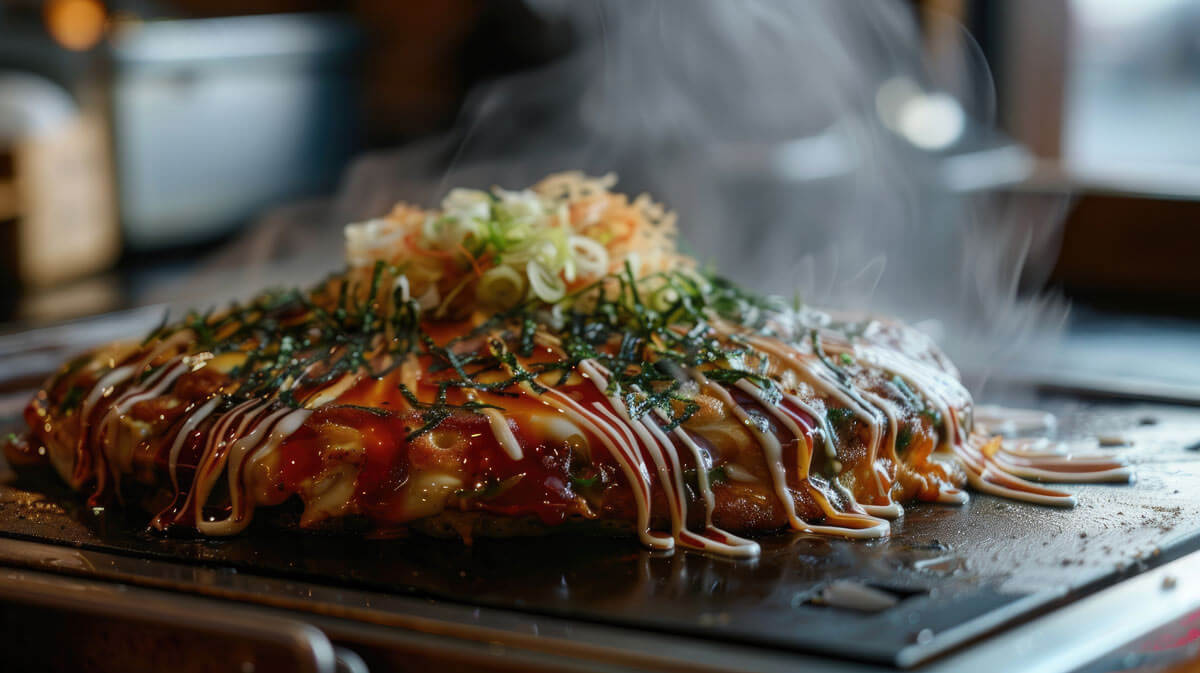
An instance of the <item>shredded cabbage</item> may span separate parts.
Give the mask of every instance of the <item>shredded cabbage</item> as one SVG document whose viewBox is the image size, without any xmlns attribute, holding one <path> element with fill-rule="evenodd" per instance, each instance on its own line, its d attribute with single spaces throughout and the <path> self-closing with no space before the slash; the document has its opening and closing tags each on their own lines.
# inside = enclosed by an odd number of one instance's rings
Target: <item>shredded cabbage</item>
<svg viewBox="0 0 1200 673">
<path fill-rule="evenodd" d="M 454 304 L 459 308 L 502 310 L 526 301 L 560 302 L 568 293 L 628 267 L 639 279 L 662 271 L 688 269 L 695 263 L 675 251 L 674 215 L 643 195 L 633 199 L 610 190 L 616 179 L 613 175 L 594 178 L 575 172 L 551 175 L 531 188 L 522 190 L 454 188 L 447 193 L 436 211 L 399 203 L 388 216 L 346 226 L 347 256 L 351 267 L 364 270 L 383 259 L 406 278 L 393 289 L 442 315 Z M 663 306 L 678 300 L 672 292 L 652 285 L 644 294 Z M 475 306 L 461 303 L 459 296 L 473 296 Z"/>
</svg>

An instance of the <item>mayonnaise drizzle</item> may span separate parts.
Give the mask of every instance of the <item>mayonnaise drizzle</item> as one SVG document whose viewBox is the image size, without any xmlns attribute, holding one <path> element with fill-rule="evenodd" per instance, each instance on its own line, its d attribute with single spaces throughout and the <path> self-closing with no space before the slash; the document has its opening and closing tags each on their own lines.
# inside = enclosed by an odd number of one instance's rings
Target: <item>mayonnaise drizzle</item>
<svg viewBox="0 0 1200 673">
<path fill-rule="evenodd" d="M 719 385 L 713 383 L 698 371 L 692 370 L 688 372 L 701 388 L 723 402 L 746 427 L 756 439 L 762 448 L 775 493 L 784 509 L 785 515 L 790 526 L 797 530 L 804 530 L 806 525 L 796 513 L 794 499 L 787 485 L 787 476 L 782 457 L 782 448 L 778 438 L 755 423 L 746 410 L 735 402 L 729 392 Z"/>
<path fill-rule="evenodd" d="M 686 547 L 737 556 L 753 556 L 761 551 L 757 544 L 734 536 L 713 526 L 711 520 L 711 506 L 707 512 L 705 533 L 699 535 L 687 529 L 687 504 L 688 494 L 683 481 L 683 470 L 675 444 L 651 418 L 632 419 L 617 390 L 606 397 L 623 422 L 642 440 L 641 446 L 651 457 L 668 502 L 673 537 L 676 542 Z M 586 360 L 580 363 L 580 368 L 603 395 L 608 389 L 607 370 L 594 361 Z M 688 438 L 693 448 L 696 462 L 697 480 L 709 504 L 713 498 L 707 476 L 707 468 L 698 446 Z"/>
<path fill-rule="evenodd" d="M 121 471 L 132 471 L 132 441 L 124 447 L 117 437 L 121 420 L 134 405 L 160 395 L 184 373 L 189 369 L 185 360 L 186 356 L 180 355 L 163 366 L 161 370 L 139 385 L 134 385 L 108 408 L 99 424 L 100 434 L 104 439 L 101 449 L 105 454 L 115 486 L 119 488 Z"/>
<path fill-rule="evenodd" d="M 970 395 L 957 379 L 934 366 L 878 345 L 826 339 L 822 347 L 831 355 L 847 354 L 904 381 L 942 418 L 939 447 L 954 457 L 966 473 L 970 484 L 979 490 L 1011 498 L 1049 505 L 1072 506 L 1077 502 L 1071 494 L 1037 486 L 1019 477 L 1048 481 L 1068 482 L 1127 481 L 1134 475 L 1124 460 L 1081 456 L 1067 466 L 1046 456 L 1032 456 L 1003 446 L 989 454 L 979 452 L 985 438 L 970 433 L 959 420 L 958 409 L 969 409 Z M 742 334 L 743 338 L 759 349 L 793 365 L 792 370 L 815 388 L 849 408 L 870 428 L 872 449 L 870 457 L 880 493 L 887 496 L 882 484 L 885 477 L 876 461 L 880 449 L 887 451 L 894 461 L 898 421 L 886 400 L 867 391 L 854 390 L 852 381 L 835 382 L 828 372 L 816 365 L 816 358 L 769 338 Z M 936 501 L 960 504 L 967 502 L 967 494 L 960 489 L 939 484 Z M 861 505 L 872 515 L 897 517 L 903 510 L 895 502 L 885 505 Z M 884 434 L 877 412 L 883 414 L 888 427 Z M 885 433 L 889 437 L 887 449 L 879 443 Z"/>
<path fill-rule="evenodd" d="M 179 454 L 190 433 L 222 403 L 223 397 L 218 395 L 213 397 L 190 414 L 176 432 L 175 439 L 170 450 L 168 460 L 168 468 L 173 487 L 178 493 L 179 485 L 177 468 Z"/>
<path fill-rule="evenodd" d="M 750 557 L 758 555 L 761 550 L 757 543 L 734 535 L 716 527 L 712 519 L 715 506 L 715 499 L 707 471 L 708 465 L 705 454 L 687 432 L 681 427 L 676 427 L 672 432 L 691 452 L 697 468 L 697 482 L 705 503 L 705 518 L 704 549 L 732 556 Z M 665 443 L 670 441 L 655 423 L 646 424 Z M 664 411 L 656 408 L 657 415 L 666 422 L 668 418 Z"/>
<path fill-rule="evenodd" d="M 822 408 L 787 390 L 770 400 L 762 388 L 745 378 L 733 384 L 795 438 L 797 485 L 821 510 L 823 524 L 810 524 L 799 516 L 779 436 L 738 402 L 727 389 L 695 369 L 684 371 L 703 392 L 718 399 L 748 430 L 762 450 L 773 490 L 791 528 L 802 531 L 865 538 L 886 536 L 891 528 L 885 518 L 899 517 L 904 511 L 891 497 L 900 425 L 897 403 L 857 385 L 813 354 L 771 338 L 738 332 L 739 336 L 769 356 L 822 397 L 844 406 L 867 428 L 866 463 L 877 490 L 870 503 L 859 503 L 835 475 L 827 485 L 810 473 L 815 445 L 819 440 L 836 474 L 842 470 L 834 433 Z M 676 545 L 732 556 L 751 557 L 761 552 L 758 544 L 717 528 L 713 522 L 715 498 L 708 474 L 711 458 L 682 425 L 665 431 L 669 416 L 660 408 L 634 419 L 618 390 L 610 390 L 610 373 L 597 361 L 582 360 L 578 374 L 590 381 L 605 401 L 587 405 L 554 388 L 536 392 L 528 382 L 520 384 L 526 394 L 559 411 L 604 444 L 625 475 L 635 498 L 637 535 L 644 545 L 656 549 L 671 549 Z M 826 353 L 847 356 L 905 382 L 941 419 L 938 450 L 930 461 L 958 463 L 976 490 L 1044 505 L 1073 506 L 1075 497 L 1028 481 L 1096 482 L 1130 480 L 1134 473 L 1125 461 L 1098 454 L 1081 455 L 1025 447 L 971 433 L 970 396 L 955 377 L 933 365 L 870 342 L 847 341 L 834 337 L 823 342 Z M 362 379 L 352 372 L 307 395 L 302 408 L 279 407 L 270 399 L 248 400 L 221 414 L 209 431 L 181 511 L 203 534 L 230 535 L 245 529 L 257 504 L 246 475 L 306 422 L 315 408 L 334 402 Z M 80 407 L 81 430 L 73 483 L 81 483 L 87 476 L 78 455 L 89 436 L 89 417 L 101 400 L 131 379 L 136 381 L 110 404 L 97 424 L 102 446 L 94 469 L 101 489 L 107 473 L 117 482 L 122 471 L 131 471 L 132 453 L 121 448 L 121 422 L 136 404 L 160 395 L 197 364 L 195 355 L 178 354 L 141 382 L 135 378 L 164 353 L 193 338 L 187 330 L 162 341 L 133 364 L 112 369 L 99 379 Z M 189 438 L 227 399 L 220 392 L 187 410 L 171 440 L 166 462 L 172 485 L 180 496 L 179 458 Z M 704 503 L 704 531 L 694 531 L 688 527 L 688 492 L 680 449 L 685 446 L 696 469 L 699 494 Z M 524 452 L 502 411 L 481 408 L 499 447 L 513 460 L 522 460 Z M 204 508 L 222 473 L 228 479 L 231 508 L 225 519 L 205 519 Z M 652 531 L 653 483 L 661 485 L 670 520 L 670 536 Z M 938 502 L 965 503 L 966 492 L 939 482 L 934 497 Z M 310 371 L 306 371 L 283 387 L 297 389 Z"/>
<path fill-rule="evenodd" d="M 620 466 L 631 486 L 635 498 L 636 512 L 636 531 L 642 543 L 651 549 L 673 549 L 674 538 L 655 534 L 650 529 L 650 479 L 645 465 L 633 447 L 628 445 L 612 424 L 599 415 L 589 410 L 565 394 L 553 389 L 547 389 L 540 398 L 547 404 L 564 412 L 574 421 L 600 439 Z"/>
<path fill-rule="evenodd" d="M 293 409 L 285 407 L 273 412 L 260 422 L 248 435 L 237 441 L 229 448 L 226 469 L 231 499 L 231 511 L 225 519 L 208 521 L 199 516 L 197 526 L 201 533 L 215 535 L 231 535 L 242 531 L 250 522 L 255 503 L 250 496 L 243 477 L 245 465 L 254 454 L 275 449 L 288 436 L 294 433 L 313 412 L 309 409 Z"/>
<path fill-rule="evenodd" d="M 798 475 L 805 485 L 809 493 L 822 509 L 827 519 L 836 524 L 832 526 L 814 526 L 806 523 L 799 529 L 811 532 L 823 532 L 852 537 L 878 537 L 885 536 L 891 531 L 887 522 L 854 512 L 848 513 L 838 512 L 808 479 L 811 462 L 811 443 L 809 438 L 813 432 L 805 421 L 766 399 L 758 387 L 743 379 L 734 384 L 752 396 L 793 434 L 801 448 L 802 453 L 797 462 Z M 836 525 L 839 521 L 846 525 Z"/>
<path fill-rule="evenodd" d="M 508 424 L 508 420 L 498 409 L 490 408 L 483 408 L 478 410 L 487 420 L 494 438 L 511 460 L 518 461 L 523 458 L 523 450 Z M 472 401 L 478 401 L 478 396 L 472 391 L 467 391 L 467 397 Z"/>
<path fill-rule="evenodd" d="M 99 400 L 112 394 L 115 388 L 143 371 L 161 354 L 169 349 L 187 342 L 193 335 L 192 331 L 185 329 L 160 342 L 136 363 L 112 369 L 95 384 L 80 409 L 80 430 L 75 453 L 75 466 L 70 478 L 63 475 L 74 488 L 79 488 L 89 476 L 89 467 L 82 459 L 85 445 L 90 441 L 91 430 L 90 419 L 91 413 Z M 97 480 L 96 494 L 106 491 L 106 476 L 111 473 L 111 467 L 107 463 L 103 441 L 109 439 L 110 434 L 105 427 L 103 418 L 100 426 L 101 450 L 92 454 L 100 464 L 90 467 Z"/>
<path fill-rule="evenodd" d="M 89 421 L 91 413 L 100 399 L 112 394 L 116 386 L 131 378 L 139 370 L 134 364 L 112 369 L 96 383 L 80 408 L 80 430 L 75 453 L 76 457 L 75 468 L 70 476 L 69 482 L 73 488 L 79 488 L 89 477 L 89 466 L 81 459 L 85 454 L 85 448 L 90 439 L 91 427 Z M 105 489 L 105 478 L 108 473 L 108 467 L 104 465 L 91 466 L 97 479 L 97 494 Z M 92 453 L 100 464 L 104 462 L 104 451 Z"/>
<path fill-rule="evenodd" d="M 896 444 L 898 433 L 898 421 L 890 402 L 875 394 L 864 390 L 861 394 L 883 413 L 888 423 L 886 435 L 888 439 L 886 446 L 886 457 L 893 467 L 899 463 L 899 458 L 896 451 Z M 882 505 L 868 504 L 862 504 L 863 508 L 870 514 L 891 519 L 897 518 L 903 514 L 903 507 L 891 499 L 890 489 L 880 488 L 888 502 Z M 891 477 L 887 472 L 887 468 L 874 458 L 870 465 L 878 482 L 886 479 L 890 481 Z"/>
<path fill-rule="evenodd" d="M 197 467 L 192 487 L 183 506 L 183 513 L 193 510 L 194 525 L 200 530 L 204 508 L 213 489 L 225 466 L 230 442 L 227 436 L 236 422 L 237 426 L 232 434 L 233 438 L 244 437 L 248 426 L 258 420 L 269 407 L 269 402 L 262 400 L 252 399 L 239 404 L 225 414 L 209 434 L 204 451 Z"/>
<path fill-rule="evenodd" d="M 832 485 L 857 508 L 868 513 L 867 528 L 875 534 L 887 535 L 891 530 L 874 517 L 897 518 L 903 510 L 893 502 L 878 470 L 877 459 L 883 436 L 879 414 L 849 382 L 838 382 L 814 356 L 802 357 L 799 351 L 772 340 L 752 336 L 747 339 L 757 347 L 779 359 L 781 365 L 791 365 L 790 370 L 804 379 L 815 389 L 845 405 L 868 427 L 869 435 L 867 460 L 871 466 L 871 475 L 876 487 L 876 498 L 887 501 L 883 505 L 858 503 L 850 492 L 834 478 Z M 797 396 L 784 393 L 784 399 L 802 408 L 815 419 L 820 419 L 827 453 L 832 461 L 835 472 L 841 472 L 841 465 L 833 440 L 833 432 L 823 414 L 819 414 Z M 826 499 L 813 489 L 816 498 L 829 516 L 833 511 Z M 854 524 L 862 523 L 855 518 L 856 513 L 838 515 L 849 516 Z"/>
</svg>

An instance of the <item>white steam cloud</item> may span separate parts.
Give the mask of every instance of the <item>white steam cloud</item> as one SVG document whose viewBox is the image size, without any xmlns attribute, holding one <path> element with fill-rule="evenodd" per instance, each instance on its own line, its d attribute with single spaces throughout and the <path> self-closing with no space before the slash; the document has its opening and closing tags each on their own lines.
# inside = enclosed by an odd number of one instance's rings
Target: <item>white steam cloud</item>
<svg viewBox="0 0 1200 673">
<path fill-rule="evenodd" d="M 550 172 L 572 169 L 621 175 L 618 190 L 649 193 L 679 212 L 681 234 L 700 260 L 712 262 L 721 274 L 761 291 L 798 296 L 811 304 L 887 314 L 932 327 L 948 352 L 971 372 L 1029 356 L 1055 336 L 1067 313 L 1059 301 L 1020 298 L 1020 283 L 1050 269 L 1064 203 L 1060 198 L 992 194 L 972 189 L 993 179 L 997 163 L 952 156 L 955 147 L 969 142 L 992 122 L 992 84 L 986 68 L 959 27 L 949 31 L 960 38 L 927 59 L 910 9 L 902 2 L 665 0 L 643 2 L 540 0 L 533 7 L 570 25 L 580 44 L 565 61 L 483 85 L 471 94 L 454 130 L 445 137 L 362 158 L 350 169 L 334 202 L 295 205 L 270 215 L 197 286 L 211 299 L 217 277 L 242 294 L 270 283 L 310 283 L 341 265 L 341 225 L 385 213 L 397 199 L 432 206 L 450 186 L 527 186 Z"/>
</svg>

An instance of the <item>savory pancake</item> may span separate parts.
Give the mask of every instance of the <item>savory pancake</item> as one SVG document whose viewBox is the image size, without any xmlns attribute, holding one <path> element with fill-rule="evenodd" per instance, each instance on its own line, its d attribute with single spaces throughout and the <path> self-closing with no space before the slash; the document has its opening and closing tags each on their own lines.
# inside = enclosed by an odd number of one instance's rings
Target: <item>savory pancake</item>
<svg viewBox="0 0 1200 673">
<path fill-rule="evenodd" d="M 632 531 L 650 548 L 681 546 L 734 555 L 754 555 L 759 547 L 744 535 L 786 529 L 860 537 L 884 536 L 905 502 L 965 503 L 965 486 L 1049 505 L 1072 505 L 1072 496 L 1028 482 L 1019 475 L 1050 481 L 1128 479 L 1128 469 L 1117 460 L 1029 452 L 974 432 L 971 399 L 952 366 L 925 335 L 889 320 L 846 318 L 750 293 L 699 269 L 675 245 L 675 216 L 645 196 L 632 199 L 611 191 L 614 180 L 571 173 L 551 176 L 527 191 L 453 189 L 436 211 L 400 204 L 386 217 L 346 227 L 348 268 L 308 290 L 275 290 L 219 313 L 185 315 L 138 341 L 101 347 L 69 362 L 40 389 L 26 410 L 29 432 L 8 442 L 9 457 L 17 465 L 45 460 L 97 506 L 136 492 L 153 511 L 152 528 L 222 536 L 244 531 L 257 510 L 298 501 L 300 528 L 341 527 L 383 535 L 413 529 L 441 535 L 516 535 L 562 528 Z"/>
</svg>

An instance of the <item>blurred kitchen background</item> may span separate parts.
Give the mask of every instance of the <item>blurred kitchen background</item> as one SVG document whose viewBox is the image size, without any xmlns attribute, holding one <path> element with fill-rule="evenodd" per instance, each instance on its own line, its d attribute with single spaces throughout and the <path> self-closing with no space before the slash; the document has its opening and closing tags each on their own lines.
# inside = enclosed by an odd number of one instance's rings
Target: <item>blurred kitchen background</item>
<svg viewBox="0 0 1200 673">
<path fill-rule="evenodd" d="M 314 0 L 6 0 L 0 3 L 0 333 L 138 306 L 155 298 L 154 288 L 185 275 L 281 205 L 327 200 L 336 194 L 354 157 L 376 150 L 417 146 L 452 129 L 479 86 L 566 60 L 587 38 L 547 0 L 330 1 Z M 1140 379 L 1152 394 L 1200 382 L 1200 12 L 1200 0 L 917 0 L 895 3 L 917 34 L 934 82 L 961 84 L 948 94 L 897 77 L 882 83 L 875 97 L 879 125 L 940 178 L 939 190 L 1043 196 L 1063 205 L 1029 251 L 1032 272 L 1020 278 L 1023 295 L 1049 291 L 1071 300 L 1077 377 L 1100 372 L 1115 343 L 1126 360 L 1158 360 L 1162 374 Z M 836 166 L 818 161 L 829 146 L 817 135 L 788 163 L 788 180 L 820 184 Z"/>
</svg>

